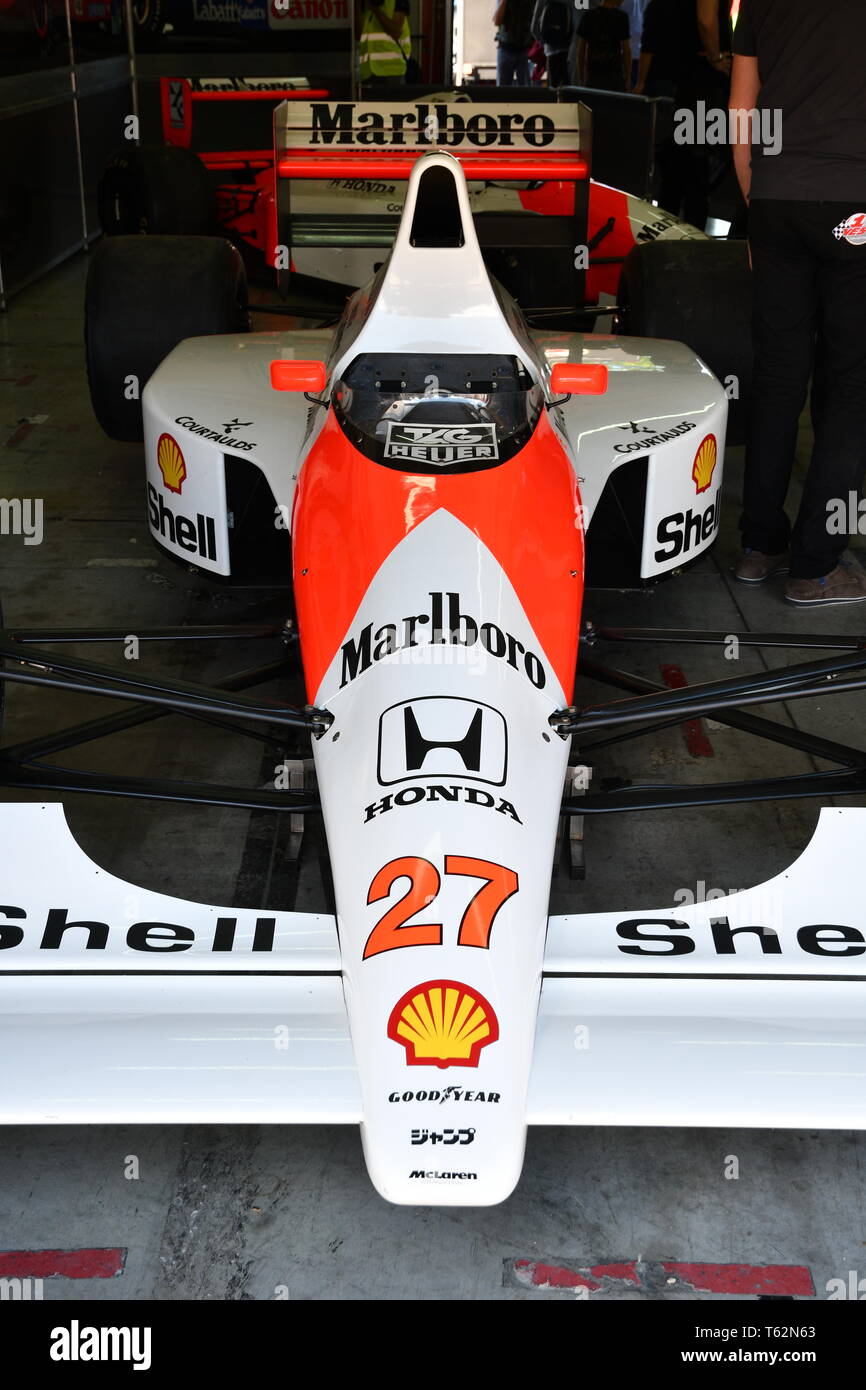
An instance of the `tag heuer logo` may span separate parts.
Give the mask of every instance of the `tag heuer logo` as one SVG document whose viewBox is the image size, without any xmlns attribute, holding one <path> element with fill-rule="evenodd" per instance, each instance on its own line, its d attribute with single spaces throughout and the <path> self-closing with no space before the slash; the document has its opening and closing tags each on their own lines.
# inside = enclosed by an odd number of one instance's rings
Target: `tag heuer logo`
<svg viewBox="0 0 866 1390">
<path fill-rule="evenodd" d="M 385 449 L 385 458 L 445 466 L 463 462 L 494 461 L 499 458 L 495 424 L 447 425 L 436 426 L 417 423 L 390 422 Z"/>
</svg>

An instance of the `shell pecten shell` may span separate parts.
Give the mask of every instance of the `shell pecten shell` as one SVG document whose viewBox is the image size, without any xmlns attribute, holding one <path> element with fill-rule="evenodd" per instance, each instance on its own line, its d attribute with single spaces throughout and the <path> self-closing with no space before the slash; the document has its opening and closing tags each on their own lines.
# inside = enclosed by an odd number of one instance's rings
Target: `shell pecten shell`
<svg viewBox="0 0 866 1390">
<path fill-rule="evenodd" d="M 454 980 L 432 980 L 414 987 L 397 1002 L 388 1019 L 388 1037 L 405 1047 L 407 1065 L 424 1065 L 445 1068 L 452 1066 L 477 1066 L 481 1049 L 497 1040 L 499 1035 L 498 1019 L 488 1000 L 476 990 Z"/>
<path fill-rule="evenodd" d="M 187 476 L 187 471 L 184 457 L 180 448 L 176 441 L 171 435 L 165 433 L 160 436 L 157 445 L 157 461 L 166 489 L 177 494 L 181 493 L 183 483 Z"/>
<path fill-rule="evenodd" d="M 708 434 L 703 440 L 698 449 L 693 463 L 692 476 L 698 494 L 706 491 L 710 486 L 717 463 L 718 451 L 716 437 L 712 434 Z"/>
</svg>

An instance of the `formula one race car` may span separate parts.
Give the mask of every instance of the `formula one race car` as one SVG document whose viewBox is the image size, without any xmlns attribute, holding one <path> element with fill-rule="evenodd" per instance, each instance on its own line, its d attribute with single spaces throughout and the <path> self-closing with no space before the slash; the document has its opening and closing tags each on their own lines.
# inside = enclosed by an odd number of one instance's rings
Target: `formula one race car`
<svg viewBox="0 0 866 1390">
<path fill-rule="evenodd" d="M 719 381 L 688 348 L 673 342 L 531 330 L 509 294 L 487 274 L 465 179 L 522 176 L 521 149 L 434 151 L 408 131 L 394 168 L 410 180 L 394 248 L 333 329 L 189 337 L 175 346 L 145 385 L 143 403 L 149 522 L 160 547 L 209 573 L 229 575 L 232 559 L 225 479 L 227 456 L 265 477 L 277 518 L 292 527 L 294 612 L 286 666 L 299 648 L 309 704 L 302 709 L 240 691 L 273 674 L 273 665 L 208 688 L 82 662 L 50 650 L 56 641 L 123 640 L 125 631 L 5 631 L 0 646 L 4 679 L 101 693 L 135 702 L 128 712 L 3 751 L 0 780 L 6 787 L 94 792 L 323 815 L 335 900 L 334 913 L 252 912 L 183 901 L 113 879 L 77 849 L 57 805 L 2 806 L 4 865 L 0 982 L 4 1032 L 20 1044 L 0 1094 L 1 1118 L 13 1122 L 359 1122 L 370 1176 L 392 1203 L 474 1205 L 502 1202 L 520 1177 L 527 1124 L 866 1126 L 866 1106 L 835 1057 L 838 1046 L 863 1046 L 866 922 L 853 884 L 866 810 L 828 810 L 802 859 L 770 884 L 687 908 L 548 917 L 556 830 L 563 816 L 866 791 L 863 753 L 752 715 L 742 706 L 866 686 L 863 640 L 740 634 L 742 643 L 846 648 L 844 654 L 773 672 L 662 691 L 580 654 L 582 670 L 636 694 L 601 706 L 572 704 L 583 617 L 584 537 L 606 477 L 638 451 L 647 461 L 643 570 L 660 576 L 711 545 L 718 523 L 727 400 Z M 169 711 L 309 734 L 313 757 L 285 789 L 259 790 L 91 775 L 44 765 L 43 755 Z M 614 739 L 704 713 L 834 762 L 840 770 L 764 781 L 587 792 L 581 773 L 595 729 Z M 222 327 L 238 305 L 237 253 L 223 243 L 183 241 L 187 279 L 166 284 L 156 241 L 105 242 L 91 270 L 101 288 L 116 261 L 137 274 L 121 313 L 163 322 L 183 288 L 199 307 L 206 289 Z M 588 175 L 580 110 L 565 108 L 533 167 L 579 190 Z M 308 159 L 319 176 L 333 152 L 312 156 L 296 103 L 278 116 L 278 162 Z M 730 633 L 596 632 L 593 639 L 724 641 Z M 141 638 L 262 636 L 242 628 L 139 632 Z M 379 163 L 355 145 L 360 178 Z M 136 374 L 121 355 L 113 381 Z M 108 310 L 89 332 L 107 333 Z"/>
</svg>

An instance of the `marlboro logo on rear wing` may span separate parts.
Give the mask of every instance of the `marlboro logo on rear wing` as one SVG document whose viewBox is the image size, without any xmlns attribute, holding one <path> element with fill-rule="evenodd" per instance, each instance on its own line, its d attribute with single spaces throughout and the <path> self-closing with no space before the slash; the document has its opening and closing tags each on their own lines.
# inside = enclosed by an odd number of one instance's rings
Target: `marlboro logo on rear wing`
<svg viewBox="0 0 866 1390">
<path fill-rule="evenodd" d="M 292 205 L 291 185 L 293 180 L 408 180 L 418 159 L 436 148 L 458 158 L 468 182 L 551 182 L 564 192 L 554 213 L 536 217 L 522 206 L 517 193 L 507 210 L 479 211 L 475 218 L 476 231 L 490 271 L 502 279 L 497 257 L 520 257 L 546 269 L 562 305 L 577 306 L 584 302 L 584 272 L 574 250 L 587 239 L 591 113 L 580 103 L 449 102 L 428 99 L 414 102 L 316 100 L 283 102 L 274 111 L 277 224 L 277 244 L 284 247 L 391 246 L 403 204 L 398 194 L 391 207 L 379 208 L 373 199 L 335 207 L 334 214 L 307 215 Z M 530 280 L 521 298 L 525 312 L 550 301 Z M 282 293 L 289 293 L 291 272 L 278 268 L 278 283 Z"/>
<path fill-rule="evenodd" d="M 443 148 L 461 160 L 467 179 L 513 179 L 585 181 L 589 175 L 590 112 L 580 104 L 523 105 L 512 103 L 445 102 L 428 100 L 416 102 L 317 101 L 284 103 L 275 112 L 275 144 L 278 175 L 282 178 L 378 177 L 407 178 L 416 159 L 433 148 Z"/>
</svg>

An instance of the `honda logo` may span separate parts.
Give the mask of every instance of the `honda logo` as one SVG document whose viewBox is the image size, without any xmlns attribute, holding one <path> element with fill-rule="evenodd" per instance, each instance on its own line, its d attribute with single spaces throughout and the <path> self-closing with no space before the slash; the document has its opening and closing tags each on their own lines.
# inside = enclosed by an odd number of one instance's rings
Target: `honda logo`
<svg viewBox="0 0 866 1390">
<path fill-rule="evenodd" d="M 507 728 L 502 713 L 488 705 L 458 697 L 424 697 L 389 707 L 380 718 L 378 758 L 378 781 L 384 786 L 419 776 L 453 776 L 500 785 L 505 784 L 507 769 Z"/>
</svg>

